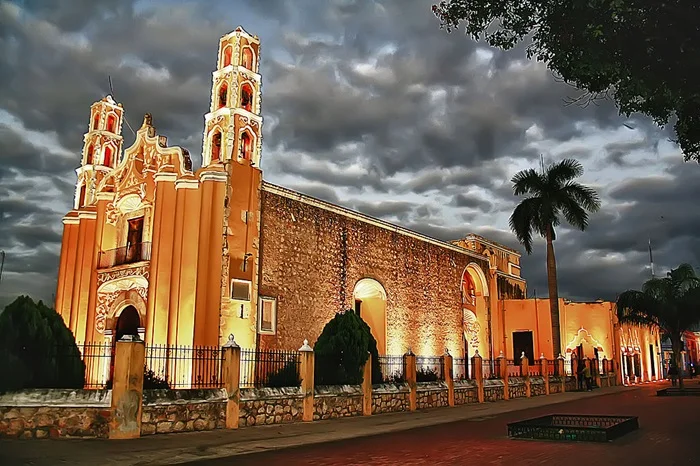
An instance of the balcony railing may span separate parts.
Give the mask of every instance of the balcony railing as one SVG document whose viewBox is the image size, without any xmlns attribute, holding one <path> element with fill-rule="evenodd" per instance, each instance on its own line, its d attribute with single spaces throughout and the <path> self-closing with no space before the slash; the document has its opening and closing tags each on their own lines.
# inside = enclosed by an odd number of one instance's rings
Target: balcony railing
<svg viewBox="0 0 700 466">
<path fill-rule="evenodd" d="M 100 252 L 98 263 L 98 268 L 108 268 L 120 265 L 134 263 L 142 261 L 149 261 L 151 258 L 151 242 L 141 242 L 122 247 Z"/>
</svg>

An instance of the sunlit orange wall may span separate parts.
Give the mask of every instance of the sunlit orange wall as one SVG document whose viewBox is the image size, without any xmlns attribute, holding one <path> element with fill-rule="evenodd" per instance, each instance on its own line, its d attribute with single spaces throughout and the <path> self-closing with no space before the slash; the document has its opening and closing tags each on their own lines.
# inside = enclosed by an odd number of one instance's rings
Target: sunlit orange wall
<svg viewBox="0 0 700 466">
<path fill-rule="evenodd" d="M 504 306 L 505 322 L 505 349 L 504 353 L 508 359 L 514 359 L 512 335 L 514 331 L 533 331 L 534 358 L 538 358 L 542 352 L 549 359 L 553 358 L 553 353 L 551 339 L 551 321 L 548 301 L 540 299 L 524 299 L 522 300 L 502 300 L 500 305 Z"/>
</svg>

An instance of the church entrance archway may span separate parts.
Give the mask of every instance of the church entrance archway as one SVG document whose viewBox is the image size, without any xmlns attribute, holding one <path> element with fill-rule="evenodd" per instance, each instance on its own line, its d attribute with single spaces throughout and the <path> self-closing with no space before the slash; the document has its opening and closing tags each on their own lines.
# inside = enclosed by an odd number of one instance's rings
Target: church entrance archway
<svg viewBox="0 0 700 466">
<path fill-rule="evenodd" d="M 490 353 L 487 339 L 489 338 L 481 324 L 489 325 L 486 321 L 486 299 L 489 294 L 487 283 L 483 272 L 477 265 L 472 263 L 465 267 L 461 279 L 460 288 L 462 300 L 463 333 L 464 355 L 467 360 L 478 350 L 482 356 Z"/>
<path fill-rule="evenodd" d="M 124 335 L 138 336 L 139 332 L 138 332 L 140 325 L 140 317 L 136 307 L 129 305 L 123 309 L 118 318 L 115 328 L 115 341 L 120 340 Z"/>
<path fill-rule="evenodd" d="M 377 342 L 377 347 L 379 354 L 386 354 L 386 308 L 387 296 L 383 286 L 377 280 L 366 278 L 358 281 L 354 289 L 353 295 L 355 304 L 354 309 L 357 314 L 367 323 L 371 330 L 373 336 Z"/>
</svg>

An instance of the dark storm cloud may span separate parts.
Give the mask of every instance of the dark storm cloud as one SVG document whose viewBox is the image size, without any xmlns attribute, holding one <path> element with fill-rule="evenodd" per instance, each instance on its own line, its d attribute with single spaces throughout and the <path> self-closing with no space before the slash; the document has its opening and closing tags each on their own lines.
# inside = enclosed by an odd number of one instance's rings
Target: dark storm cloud
<svg viewBox="0 0 700 466">
<path fill-rule="evenodd" d="M 458 207 L 464 207 L 477 210 L 480 210 L 486 213 L 492 210 L 493 204 L 490 202 L 472 194 L 457 194 L 454 199 L 454 205 Z"/>
</svg>

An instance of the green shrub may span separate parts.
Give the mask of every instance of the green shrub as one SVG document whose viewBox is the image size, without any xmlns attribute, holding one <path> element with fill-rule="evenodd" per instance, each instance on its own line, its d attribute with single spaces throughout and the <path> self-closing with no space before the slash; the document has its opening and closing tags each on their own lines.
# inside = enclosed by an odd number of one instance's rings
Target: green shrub
<svg viewBox="0 0 700 466">
<path fill-rule="evenodd" d="M 378 356 L 377 343 L 371 333 L 370 328 L 352 309 L 338 314 L 326 324 L 314 347 L 315 357 L 315 384 L 320 385 L 356 385 L 362 383 L 363 375 L 363 369 L 369 355 L 371 353 L 373 361 L 372 365 L 373 383 L 381 383 L 382 377 Z"/>
<path fill-rule="evenodd" d="M 299 374 L 297 361 L 292 360 L 287 363 L 279 370 L 269 375 L 265 385 L 268 387 L 278 388 L 285 387 L 300 387 L 301 381 Z"/>
<path fill-rule="evenodd" d="M 60 315 L 40 301 L 35 303 L 29 296 L 21 296 L 5 307 L 0 316 L 0 370 L 3 376 L 0 380 L 0 390 L 17 390 L 25 388 L 84 388 L 85 367 L 72 333 L 66 326 Z"/>
<path fill-rule="evenodd" d="M 172 389 L 166 379 L 160 377 L 153 371 L 144 366 L 144 370 L 143 389 Z M 105 389 L 113 389 L 113 383 L 112 378 L 106 382 Z"/>
</svg>

